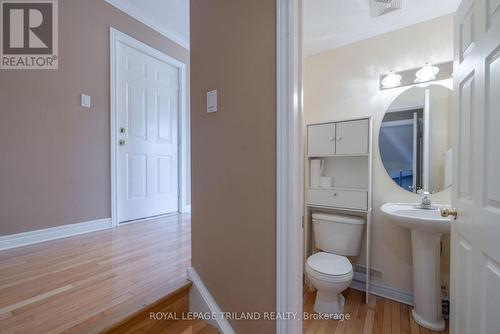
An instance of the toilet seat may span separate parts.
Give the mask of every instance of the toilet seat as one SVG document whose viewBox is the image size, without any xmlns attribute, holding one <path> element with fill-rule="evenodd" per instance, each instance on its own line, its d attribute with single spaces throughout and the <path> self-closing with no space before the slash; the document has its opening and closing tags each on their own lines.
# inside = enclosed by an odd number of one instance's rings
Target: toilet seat
<svg viewBox="0 0 500 334">
<path fill-rule="evenodd" d="M 327 282 L 343 282 L 351 280 L 353 277 L 353 267 L 349 260 L 344 256 L 324 252 L 320 252 L 310 256 L 306 262 L 306 269 L 310 275 L 314 276 L 317 279 Z"/>
</svg>

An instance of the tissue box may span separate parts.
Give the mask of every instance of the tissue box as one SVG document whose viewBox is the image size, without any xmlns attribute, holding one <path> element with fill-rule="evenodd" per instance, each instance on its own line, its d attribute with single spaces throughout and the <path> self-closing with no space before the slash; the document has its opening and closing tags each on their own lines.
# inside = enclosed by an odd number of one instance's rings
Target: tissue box
<svg viewBox="0 0 500 334">
<path fill-rule="evenodd" d="M 320 180 L 320 187 L 327 188 L 328 188 L 332 187 L 332 178 L 330 177 L 321 177 Z"/>
</svg>

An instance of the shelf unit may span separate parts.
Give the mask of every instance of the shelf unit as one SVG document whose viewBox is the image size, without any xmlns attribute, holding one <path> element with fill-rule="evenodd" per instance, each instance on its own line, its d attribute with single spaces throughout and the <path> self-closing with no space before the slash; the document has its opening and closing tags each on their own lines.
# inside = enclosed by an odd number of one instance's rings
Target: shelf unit
<svg viewBox="0 0 500 334">
<path fill-rule="evenodd" d="M 306 198 L 308 224 L 306 228 L 307 241 L 305 251 L 308 256 L 312 253 L 312 238 L 311 217 L 313 212 L 325 212 L 350 214 L 364 217 L 366 221 L 365 239 L 366 243 L 366 303 L 370 292 L 370 250 L 372 207 L 371 203 L 372 195 L 372 117 L 357 118 L 309 124 L 307 126 L 307 156 L 306 173 L 307 177 Z M 320 160 L 322 176 L 331 178 L 331 184 L 323 187 L 316 180 L 315 185 L 311 185 L 311 165 L 314 160 Z M 314 161 L 316 167 L 319 161 Z M 317 170 L 314 175 L 318 176 Z"/>
</svg>

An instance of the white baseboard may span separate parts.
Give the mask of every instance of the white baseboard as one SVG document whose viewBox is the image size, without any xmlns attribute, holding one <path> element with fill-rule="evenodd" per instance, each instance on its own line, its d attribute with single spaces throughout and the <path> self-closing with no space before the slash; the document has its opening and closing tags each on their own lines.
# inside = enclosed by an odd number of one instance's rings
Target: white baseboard
<svg viewBox="0 0 500 334">
<path fill-rule="evenodd" d="M 370 284 L 370 293 L 379 296 L 413 306 L 413 294 L 412 292 L 396 289 L 390 287 L 381 283 L 372 281 Z M 357 290 L 364 291 L 366 290 L 365 278 L 360 279 L 353 279 L 350 287 Z"/>
<path fill-rule="evenodd" d="M 58 239 L 81 234 L 106 229 L 112 227 L 111 218 L 106 218 L 85 222 L 65 225 L 44 229 L 32 231 L 9 235 L 0 236 L 0 250 L 4 250 L 33 244 L 51 240 Z"/>
<path fill-rule="evenodd" d="M 189 312 L 206 313 L 208 312 L 216 315 L 215 319 L 210 320 L 206 318 L 206 321 L 215 327 L 217 327 L 222 334 L 233 334 L 235 333 L 227 319 L 223 318 L 221 310 L 212 296 L 193 267 L 187 269 L 187 277 L 193 284 L 190 290 L 189 297 Z"/>
<path fill-rule="evenodd" d="M 144 218 L 141 218 L 134 220 L 123 222 L 121 222 L 117 225 L 119 226 L 123 226 L 131 224 L 140 223 L 144 222 L 168 217 L 176 216 L 180 213 L 178 212 L 174 212 L 170 213 L 162 214 L 158 215 Z"/>
</svg>

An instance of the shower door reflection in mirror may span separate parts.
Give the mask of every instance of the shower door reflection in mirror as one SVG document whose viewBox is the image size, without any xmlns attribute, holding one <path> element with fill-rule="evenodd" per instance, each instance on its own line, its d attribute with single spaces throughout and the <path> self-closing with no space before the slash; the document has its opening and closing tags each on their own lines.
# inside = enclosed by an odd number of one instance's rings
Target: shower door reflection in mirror
<svg viewBox="0 0 500 334">
<path fill-rule="evenodd" d="M 444 86 L 432 84 L 426 87 L 413 87 L 400 94 L 390 106 L 383 119 L 379 134 L 379 148 L 381 159 L 390 178 L 403 189 L 412 192 L 416 192 L 421 189 L 434 193 L 451 186 L 452 138 L 449 129 L 451 122 L 451 90 Z"/>
</svg>

